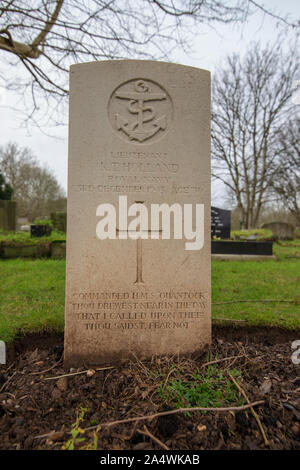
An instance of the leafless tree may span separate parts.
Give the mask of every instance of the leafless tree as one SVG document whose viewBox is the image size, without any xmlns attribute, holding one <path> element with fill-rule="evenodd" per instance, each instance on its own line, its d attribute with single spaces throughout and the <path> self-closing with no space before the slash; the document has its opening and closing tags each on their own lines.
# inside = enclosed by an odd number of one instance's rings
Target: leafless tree
<svg viewBox="0 0 300 470">
<path fill-rule="evenodd" d="M 242 228 L 248 228 L 257 226 L 261 209 L 270 199 L 270 188 L 281 164 L 276 157 L 276 145 L 278 129 L 287 119 L 295 113 L 296 108 L 291 98 L 299 71 L 299 60 L 296 47 L 284 54 L 280 45 L 270 45 L 262 49 L 258 44 L 254 44 L 242 59 L 236 55 L 230 56 L 226 59 L 225 66 L 219 70 L 214 80 L 213 91 L 212 141 L 213 176 L 224 183 L 240 211 L 242 220 Z M 281 160 L 285 158 L 284 154 Z"/>
<path fill-rule="evenodd" d="M 13 188 L 13 196 L 15 200 L 20 200 L 28 193 L 27 186 L 29 183 L 29 177 L 31 169 L 36 165 L 36 159 L 29 148 L 21 148 L 15 143 L 10 142 L 5 146 L 0 148 L 0 168 L 6 179 Z"/>
<path fill-rule="evenodd" d="M 219 0 L 60 0 L 0 0 L 0 51 L 7 61 L 1 76 L 6 86 L 18 92 L 27 99 L 27 117 L 34 119 L 38 111 L 39 123 L 44 122 L 43 117 L 48 118 L 50 112 L 51 122 L 61 123 L 65 114 L 61 107 L 68 92 L 68 68 L 71 63 L 84 62 L 92 60 L 120 59 L 133 57 L 162 59 L 167 57 L 169 52 L 177 47 L 188 46 L 199 25 L 204 24 L 243 22 L 250 13 L 258 9 L 266 15 L 270 15 L 287 27 L 297 28 L 300 22 L 279 16 L 263 7 L 260 2 L 252 0 L 234 0 L 227 2 Z M 16 66 L 21 64 L 26 72 L 16 75 Z M 40 100 L 46 98 L 47 104 Z"/>
<path fill-rule="evenodd" d="M 279 196 L 281 204 L 291 212 L 297 222 L 298 226 L 300 226 L 300 117 L 296 119 L 291 119 L 278 131 L 277 140 L 277 154 L 279 163 L 277 172 L 272 181 L 272 187 L 277 195 Z"/>
<path fill-rule="evenodd" d="M 61 201 L 64 197 L 64 192 L 60 187 L 55 177 L 49 169 L 41 167 L 29 148 L 20 148 L 16 143 L 9 143 L 5 146 L 0 148 L 0 171 L 4 176 L 7 183 L 9 183 L 13 190 L 13 198 L 17 203 L 17 211 L 18 215 L 27 216 L 30 220 L 34 220 L 34 218 L 49 215 L 51 210 L 53 210 L 54 201 L 58 201 L 58 206 L 61 207 Z"/>
</svg>

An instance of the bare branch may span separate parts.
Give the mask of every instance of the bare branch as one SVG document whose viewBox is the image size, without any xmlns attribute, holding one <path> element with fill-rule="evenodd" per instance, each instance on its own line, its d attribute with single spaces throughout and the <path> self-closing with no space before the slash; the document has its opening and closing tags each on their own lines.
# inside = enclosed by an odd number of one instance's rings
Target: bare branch
<svg viewBox="0 0 300 470">
<path fill-rule="evenodd" d="M 296 47 L 292 49 L 285 55 L 279 42 L 261 49 L 258 44 L 254 43 L 242 59 L 235 55 L 227 58 L 225 67 L 221 69 L 215 78 L 213 89 L 212 140 L 213 176 L 223 182 L 233 196 L 241 214 L 243 227 L 248 228 L 257 226 L 261 211 L 270 193 L 273 181 L 276 177 L 282 160 L 276 150 L 278 130 L 285 122 L 288 116 L 293 116 L 298 111 L 291 99 L 295 80 L 299 72 L 299 61 Z"/>
<path fill-rule="evenodd" d="M 242 23 L 258 8 L 262 13 L 280 21 L 286 27 L 294 27 L 297 23 L 264 8 L 257 0 L 234 0 L 227 2 L 220 0 L 138 0 L 134 1 L 122 0 L 38 0 L 31 2 L 26 0 L 0 0 L 0 52 L 5 62 L 2 68 L 7 88 L 12 89 L 24 99 L 28 118 L 37 121 L 37 114 L 41 125 L 47 122 L 41 122 L 40 104 L 46 102 L 48 111 L 47 119 L 61 123 L 65 114 L 63 97 L 68 96 L 68 69 L 71 64 L 95 60 L 106 60 L 131 58 L 167 60 L 173 52 L 179 47 L 188 51 L 195 35 L 199 34 L 199 25 Z M 16 66 L 22 67 L 25 73 L 16 73 Z"/>
</svg>

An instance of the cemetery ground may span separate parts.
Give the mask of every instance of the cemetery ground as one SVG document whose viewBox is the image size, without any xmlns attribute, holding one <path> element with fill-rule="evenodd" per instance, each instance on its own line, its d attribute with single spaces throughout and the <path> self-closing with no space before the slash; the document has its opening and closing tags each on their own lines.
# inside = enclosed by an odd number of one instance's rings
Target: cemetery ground
<svg viewBox="0 0 300 470">
<path fill-rule="evenodd" d="M 25 260 L 19 259 L 1 260 L 1 277 L 4 281 L 0 287 L 0 338 L 8 343 L 8 364 L 0 367 L 0 449 L 144 449 L 300 449 L 300 389 L 299 366 L 291 362 L 292 342 L 300 339 L 300 239 L 274 244 L 276 260 L 260 261 L 212 261 L 213 342 L 210 350 L 193 357 L 153 357 L 151 361 L 135 357 L 121 365 L 100 370 L 88 369 L 64 370 L 62 359 L 63 345 L 65 261 L 49 259 Z M 183 408 L 228 408 L 224 411 L 171 412 Z"/>
</svg>

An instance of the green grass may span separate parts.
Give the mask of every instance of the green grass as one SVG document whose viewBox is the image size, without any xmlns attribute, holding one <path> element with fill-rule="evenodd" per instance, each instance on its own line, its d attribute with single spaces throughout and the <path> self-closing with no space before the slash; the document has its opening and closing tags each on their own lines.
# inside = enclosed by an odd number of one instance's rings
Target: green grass
<svg viewBox="0 0 300 470">
<path fill-rule="evenodd" d="M 291 329 L 300 327 L 300 258 L 300 239 L 281 242 L 273 245 L 273 250 L 277 260 L 257 261 L 212 261 L 212 286 L 213 318 L 244 320 L 246 325 L 283 327 Z M 240 302 L 240 300 L 274 300 L 274 302 Z M 279 302 L 289 300 L 297 301 L 293 303 Z M 237 303 L 221 304 L 221 302 L 233 302 Z"/>
<path fill-rule="evenodd" d="M 55 230 L 52 230 L 51 236 L 37 237 L 31 237 L 29 232 L 6 232 L 0 231 L 0 244 L 9 245 L 29 245 L 54 241 L 59 240 L 63 241 L 66 240 L 66 233 Z"/>
<path fill-rule="evenodd" d="M 35 260 L 13 259 L 11 260 L 0 260 L 0 275 L 1 279 L 0 288 L 0 339 L 8 342 L 14 339 L 17 334 L 23 334 L 29 332 L 54 331 L 62 331 L 64 327 L 65 268 L 65 260 Z"/>
<path fill-rule="evenodd" d="M 274 326 L 293 329 L 300 327 L 300 260 L 282 261 L 270 261 L 260 262 L 249 261 L 243 262 L 212 262 L 212 289 L 213 309 L 213 318 L 244 320 L 247 324 L 259 326 Z M 237 302 L 241 300 L 276 300 L 273 302 Z M 278 302 L 282 300 L 298 300 L 298 303 L 290 303 Z M 236 303 L 222 304 L 217 305 L 216 303 L 237 301 Z"/>
<path fill-rule="evenodd" d="M 236 322 L 235 325 L 275 326 L 289 329 L 300 328 L 300 260 L 296 257 L 300 255 L 300 239 L 289 242 L 282 242 L 274 245 L 274 251 L 279 260 L 258 261 L 212 261 L 212 283 L 213 319 L 216 324 L 230 325 L 230 320 L 243 320 L 247 322 Z M 19 334 L 30 332 L 53 331 L 64 331 L 65 260 L 41 259 L 34 260 L 16 259 L 0 260 L 0 340 L 11 341 Z M 276 300 L 273 302 L 238 302 L 241 300 Z M 280 300 L 291 300 L 299 302 L 287 303 L 281 303 Z"/>
<path fill-rule="evenodd" d="M 245 402 L 239 396 L 239 394 L 235 386 L 223 370 L 219 370 L 216 366 L 212 365 L 206 368 L 205 372 L 195 371 L 189 378 L 182 379 L 181 369 L 176 369 L 176 376 L 169 381 L 166 386 L 160 385 L 158 392 L 161 399 L 174 408 L 193 407 L 222 407 L 233 403 L 237 406 L 241 405 Z M 241 376 L 240 371 L 235 369 L 230 372 L 237 379 Z"/>
<path fill-rule="evenodd" d="M 279 241 L 279 242 L 273 245 L 273 251 L 276 256 L 279 260 L 283 260 L 285 259 L 287 260 L 300 258 L 300 238 L 295 240 L 283 241 Z"/>
</svg>

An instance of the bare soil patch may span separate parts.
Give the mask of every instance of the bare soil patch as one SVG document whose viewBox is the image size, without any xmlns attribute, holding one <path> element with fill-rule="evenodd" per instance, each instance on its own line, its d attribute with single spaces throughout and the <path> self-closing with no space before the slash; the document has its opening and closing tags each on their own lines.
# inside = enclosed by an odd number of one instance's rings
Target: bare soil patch
<svg viewBox="0 0 300 470">
<path fill-rule="evenodd" d="M 135 358 L 113 369 L 84 372 L 84 368 L 71 371 L 74 375 L 47 380 L 71 372 L 64 370 L 62 361 L 63 339 L 61 335 L 43 335 L 27 337 L 17 342 L 10 348 L 8 364 L 0 367 L 0 449 L 60 449 L 71 438 L 70 431 L 80 416 L 80 410 L 85 409 L 79 428 L 85 429 L 102 424 L 95 435 L 95 428 L 78 434 L 85 441 L 75 442 L 75 448 L 122 449 L 130 450 L 175 449 L 185 450 L 218 449 L 300 449 L 300 365 L 293 364 L 291 342 L 300 338 L 300 331 L 260 328 L 214 327 L 214 339 L 210 352 L 190 358 L 184 357 L 157 357 L 142 362 Z M 230 382 L 230 372 L 236 369 L 240 372 L 238 383 L 251 402 L 263 400 L 263 404 L 255 406 L 256 418 L 250 409 L 242 411 L 178 413 L 143 421 L 131 421 L 108 427 L 102 423 L 160 413 L 175 408 L 175 404 L 167 401 L 164 392 L 177 374 L 185 384 L 197 370 L 204 376 L 210 366 L 205 364 L 216 360 L 212 367 L 218 368 L 218 376 Z M 238 397 L 243 398 L 233 382 L 231 390 L 235 389 Z M 236 406 L 240 404 L 226 402 L 224 406 Z M 44 437 L 37 437 L 51 432 L 55 433 Z"/>
</svg>

